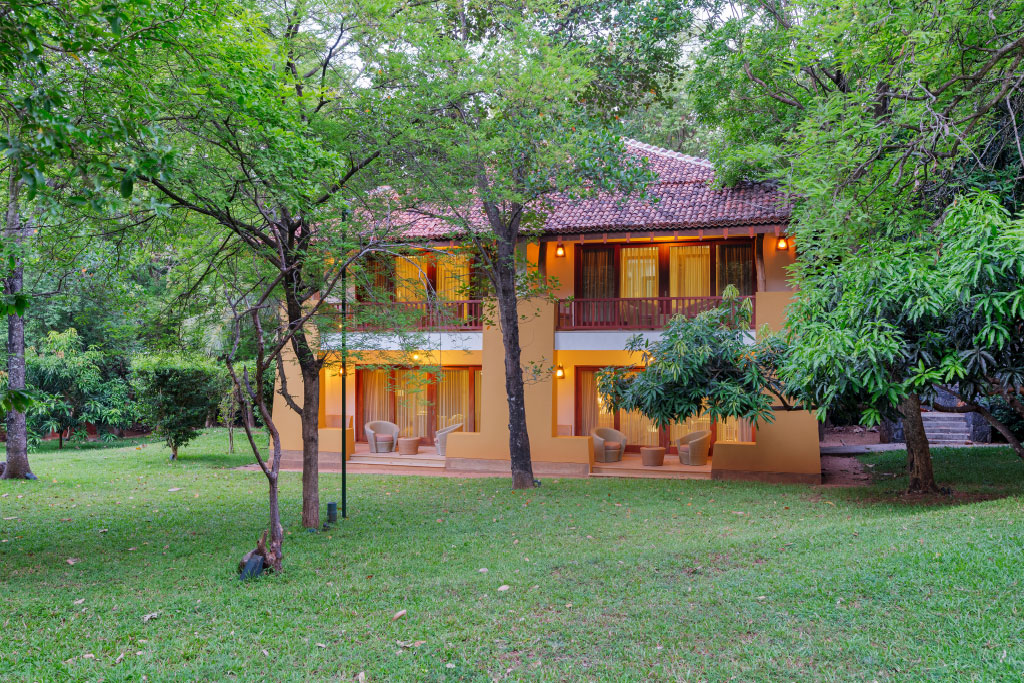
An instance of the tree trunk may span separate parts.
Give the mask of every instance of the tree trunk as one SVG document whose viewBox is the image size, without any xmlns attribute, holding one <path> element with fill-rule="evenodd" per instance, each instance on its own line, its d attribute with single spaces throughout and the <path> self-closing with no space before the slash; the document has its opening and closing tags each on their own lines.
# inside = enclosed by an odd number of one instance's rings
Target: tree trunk
<svg viewBox="0 0 1024 683">
<path fill-rule="evenodd" d="M 175 444 L 171 444 L 171 454 L 170 458 L 173 462 L 178 459 L 178 446 Z"/>
<path fill-rule="evenodd" d="M 519 318 L 515 285 L 515 270 L 514 245 L 500 241 L 494 276 L 497 302 L 505 355 L 506 391 L 509 416 L 509 444 L 513 489 L 527 489 L 535 486 L 525 408 L 525 394 L 519 333 Z"/>
<path fill-rule="evenodd" d="M 269 521 L 270 543 L 262 554 L 268 567 L 275 572 L 281 572 L 282 566 L 283 528 L 280 521 L 280 516 L 278 492 L 278 480 L 276 472 L 272 472 L 268 478 L 269 492 L 269 509 L 270 517 Z M 281 456 L 277 455 L 274 460 L 279 462 Z"/>
<path fill-rule="evenodd" d="M 228 423 L 229 447 L 229 454 L 234 454 L 233 431 L 233 421 Z"/>
<path fill-rule="evenodd" d="M 27 454 L 27 426 L 25 412 L 12 410 L 7 414 L 6 425 L 7 436 L 6 447 L 6 465 L 0 478 L 7 479 L 24 479 L 32 476 Z M 12 389 L 26 389 L 26 379 L 24 319 L 16 313 L 8 315 L 7 358 L 8 387 Z M 5 238 L 16 251 L 24 241 L 19 206 L 20 180 L 12 171 L 10 175 L 8 204 L 6 213 Z M 23 286 L 23 261 L 18 253 L 13 269 L 5 280 L 5 292 L 10 298 L 21 293 Z"/>
<path fill-rule="evenodd" d="M 303 370 L 303 400 L 301 418 L 303 453 L 302 489 L 303 493 L 302 512 L 302 523 L 305 528 L 319 529 L 320 523 L 319 517 L 318 466 L 319 372 L 317 368 L 310 372 Z"/>
<path fill-rule="evenodd" d="M 300 411 L 303 452 L 302 491 L 303 498 L 302 511 L 302 523 L 305 528 L 319 529 L 320 525 L 319 513 L 318 470 L 318 457 L 319 453 L 318 430 L 320 392 L 319 379 L 320 364 L 303 331 L 299 328 L 290 339 L 300 368 L 302 380 L 302 403 Z M 302 305 L 295 292 L 301 287 L 301 283 L 288 279 L 285 289 L 286 310 L 290 326 L 298 326 L 303 316 Z"/>
<path fill-rule="evenodd" d="M 908 493 L 936 493 L 940 491 L 934 479 L 930 449 L 925 432 L 922 418 L 920 396 L 912 393 L 902 400 L 898 407 L 903 420 L 908 463 Z"/>
</svg>

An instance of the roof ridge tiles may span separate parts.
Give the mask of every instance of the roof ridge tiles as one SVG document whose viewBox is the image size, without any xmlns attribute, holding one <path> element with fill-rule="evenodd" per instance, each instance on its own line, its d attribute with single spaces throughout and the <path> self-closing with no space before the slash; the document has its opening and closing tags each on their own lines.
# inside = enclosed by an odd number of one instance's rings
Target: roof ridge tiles
<svg viewBox="0 0 1024 683">
<path fill-rule="evenodd" d="M 714 170 L 713 164 L 709 160 L 660 147 L 652 144 L 646 143 L 630 138 L 623 138 L 624 143 L 629 146 L 660 155 L 680 160 Z"/>
</svg>

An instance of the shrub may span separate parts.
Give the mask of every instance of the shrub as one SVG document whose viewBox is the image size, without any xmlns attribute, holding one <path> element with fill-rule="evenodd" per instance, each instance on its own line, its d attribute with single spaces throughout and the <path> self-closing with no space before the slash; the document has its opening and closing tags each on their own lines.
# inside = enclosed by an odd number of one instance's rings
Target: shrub
<svg viewBox="0 0 1024 683">
<path fill-rule="evenodd" d="M 135 357 L 132 364 L 132 381 L 145 418 L 165 439 L 171 450 L 171 459 L 176 459 L 180 448 L 197 436 L 198 430 L 204 426 L 206 418 L 217 405 L 220 399 L 219 389 L 224 371 L 221 367 L 208 358 L 195 356 L 179 356 L 159 355 Z"/>
</svg>

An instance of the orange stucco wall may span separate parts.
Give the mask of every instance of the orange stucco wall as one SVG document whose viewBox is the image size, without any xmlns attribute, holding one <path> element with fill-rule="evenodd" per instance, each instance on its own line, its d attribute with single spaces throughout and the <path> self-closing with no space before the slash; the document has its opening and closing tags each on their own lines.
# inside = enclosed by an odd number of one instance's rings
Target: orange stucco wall
<svg viewBox="0 0 1024 683">
<path fill-rule="evenodd" d="M 526 409 L 532 455 L 537 472 L 587 473 L 593 460 L 591 439 L 586 436 L 558 436 L 560 428 L 575 428 L 575 367 L 583 366 L 633 365 L 638 359 L 622 350 L 555 350 L 555 304 L 540 298 L 520 302 L 522 361 L 527 376 Z M 423 365 L 480 365 L 482 369 L 481 418 L 476 432 L 457 432 L 448 436 L 447 466 L 507 472 L 509 456 L 504 354 L 500 329 L 495 325 L 484 325 L 481 350 L 440 351 L 424 349 L 420 354 Z M 754 443 L 716 443 L 712 460 L 713 476 L 728 477 L 743 475 L 791 477 L 812 482 L 820 473 L 817 425 L 812 415 L 805 412 L 778 413 L 774 423 L 758 426 Z M 778 252 L 771 234 L 764 239 L 765 290 L 756 294 L 757 325 L 776 331 L 782 329 L 793 292 L 788 288 L 786 268 L 793 260 L 793 249 Z M 348 416 L 355 416 L 355 362 L 348 366 L 347 396 L 342 397 L 338 364 L 329 362 L 321 378 L 321 451 L 337 454 L 341 446 L 341 407 L 344 400 Z M 556 241 L 527 246 L 527 256 L 535 261 L 545 249 L 545 271 L 549 278 L 558 278 L 557 296 L 572 295 L 575 253 L 574 242 L 566 241 L 566 257 L 555 257 Z M 274 413 L 286 451 L 301 451 L 299 418 L 275 392 Z M 409 354 L 401 352 L 366 352 L 356 363 L 409 363 Z M 283 352 L 290 390 L 297 392 L 301 380 L 289 347 Z M 553 368 L 561 364 L 566 377 L 556 380 Z"/>
<path fill-rule="evenodd" d="M 543 300 L 527 300 L 520 303 L 520 338 L 522 353 L 522 364 L 526 371 L 527 383 L 525 389 L 527 422 L 533 463 L 566 463 L 588 470 L 592 459 L 592 445 L 589 437 L 560 437 L 556 435 L 556 387 L 553 379 L 554 357 L 554 304 Z M 481 427 L 478 432 L 469 433 L 457 432 L 448 436 L 447 456 L 450 460 L 461 461 L 485 460 L 492 461 L 509 461 L 508 411 L 505 388 L 504 353 L 500 328 L 495 325 L 486 325 L 483 332 L 482 372 L 483 390 L 481 413 Z"/>
<path fill-rule="evenodd" d="M 756 431 L 756 443 L 719 443 L 714 446 L 712 462 L 712 476 L 718 478 L 732 478 L 744 474 L 771 475 L 752 478 L 765 478 L 796 479 L 813 482 L 820 481 L 821 468 L 817 424 L 813 415 L 807 411 L 779 412 L 774 413 L 774 423 L 759 425 Z M 784 475 L 798 475 L 793 478 Z"/>
</svg>

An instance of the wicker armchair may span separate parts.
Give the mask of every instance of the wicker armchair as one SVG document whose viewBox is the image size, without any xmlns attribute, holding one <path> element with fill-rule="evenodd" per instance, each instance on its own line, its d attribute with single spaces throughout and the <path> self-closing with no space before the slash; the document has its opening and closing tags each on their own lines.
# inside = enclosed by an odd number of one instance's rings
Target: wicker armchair
<svg viewBox="0 0 1024 683">
<path fill-rule="evenodd" d="M 709 451 L 711 443 L 711 432 L 707 430 L 700 430 L 681 437 L 676 441 L 678 455 L 680 464 L 701 466 L 707 464 Z"/>
<path fill-rule="evenodd" d="M 370 452 L 375 453 L 384 453 L 396 450 L 399 433 L 399 427 L 393 423 L 385 421 L 372 421 L 365 424 L 364 429 Z"/>
<path fill-rule="evenodd" d="M 609 428 L 598 427 L 592 430 L 590 434 L 594 441 L 595 462 L 615 462 L 620 461 L 627 444 L 627 438 L 622 432 Z"/>
<path fill-rule="evenodd" d="M 443 428 L 435 432 L 435 444 L 438 457 L 439 456 L 444 457 L 446 453 L 447 435 L 462 428 L 462 423 L 456 423 Z"/>
</svg>

